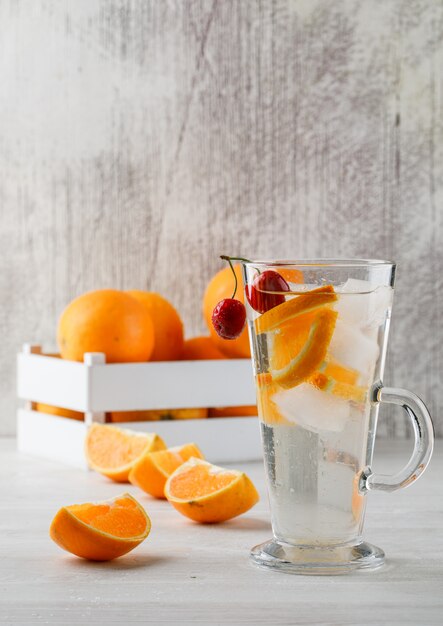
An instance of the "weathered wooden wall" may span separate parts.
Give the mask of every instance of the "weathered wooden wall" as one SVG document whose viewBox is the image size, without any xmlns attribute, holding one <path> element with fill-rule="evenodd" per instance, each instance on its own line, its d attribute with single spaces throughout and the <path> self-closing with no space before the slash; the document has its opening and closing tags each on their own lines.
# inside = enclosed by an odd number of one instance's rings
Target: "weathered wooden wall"
<svg viewBox="0 0 443 626">
<path fill-rule="evenodd" d="M 443 181 L 442 49 L 443 4 L 436 0 L 261 0 L 0 0 L 0 294 L 1 298 L 0 433 L 14 432 L 14 357 L 24 340 L 53 345 L 57 316 L 70 298 L 88 289 L 107 286 L 148 288 L 166 293 L 182 312 L 189 335 L 201 330 L 200 301 L 207 279 L 219 266 L 219 252 L 263 257 L 362 256 L 394 258 L 399 267 L 387 382 L 415 389 L 432 408 L 439 433 L 443 433 L 442 399 Z M 401 416 L 389 424 L 381 423 L 381 433 L 401 436 L 408 433 Z"/>
</svg>

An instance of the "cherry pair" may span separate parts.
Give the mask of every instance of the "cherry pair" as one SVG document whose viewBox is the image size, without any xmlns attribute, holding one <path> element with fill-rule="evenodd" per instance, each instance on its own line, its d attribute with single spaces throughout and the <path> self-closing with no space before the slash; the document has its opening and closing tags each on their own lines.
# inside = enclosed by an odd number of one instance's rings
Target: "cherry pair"
<svg viewBox="0 0 443 626">
<path fill-rule="evenodd" d="M 259 313 L 263 313 L 271 309 L 285 301 L 285 297 L 281 292 L 289 291 L 289 286 L 285 279 L 277 272 L 273 270 L 266 270 L 258 274 L 251 285 L 246 286 L 246 297 L 251 307 Z M 221 258 L 229 262 L 235 278 L 235 285 L 232 298 L 227 298 L 220 301 L 214 309 L 212 316 L 212 323 L 218 335 L 225 339 L 235 339 L 240 335 L 244 327 L 246 319 L 246 309 L 242 302 L 235 298 L 237 287 L 237 279 L 232 264 L 232 259 L 237 260 L 247 260 L 233 257 L 222 256 Z"/>
</svg>

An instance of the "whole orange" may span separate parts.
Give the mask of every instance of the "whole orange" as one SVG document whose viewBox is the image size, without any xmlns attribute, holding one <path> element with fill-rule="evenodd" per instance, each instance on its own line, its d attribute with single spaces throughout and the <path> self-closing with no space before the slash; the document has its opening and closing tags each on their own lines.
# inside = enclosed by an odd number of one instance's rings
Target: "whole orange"
<svg viewBox="0 0 443 626">
<path fill-rule="evenodd" d="M 216 332 L 213 326 L 211 317 L 214 308 L 218 302 L 226 298 L 231 298 L 234 288 L 235 281 L 231 268 L 228 266 L 217 273 L 210 281 L 205 292 L 203 300 L 203 314 L 213 342 L 223 353 L 232 358 L 245 358 L 250 357 L 250 350 L 248 334 L 246 326 L 239 337 L 233 340 L 226 340 L 220 337 Z M 235 298 L 244 303 L 244 288 L 240 264 L 235 264 L 234 268 L 238 283 L 237 290 Z"/>
<path fill-rule="evenodd" d="M 218 348 L 214 343 L 211 337 L 202 336 L 198 336 L 185 341 L 181 357 L 182 360 L 212 360 L 225 359 L 228 357 L 218 349 Z"/>
<path fill-rule="evenodd" d="M 132 290 L 127 292 L 131 296 L 139 302 L 152 319 L 154 328 L 154 349 L 150 358 L 151 361 L 160 361 L 179 360 L 183 349 L 184 340 L 183 323 L 177 311 L 169 301 L 157 293 L 137 290 Z"/>
<path fill-rule="evenodd" d="M 58 324 L 57 339 L 62 358 L 78 361 L 82 360 L 85 352 L 105 352 L 107 362 L 132 362 L 147 361 L 151 356 L 154 346 L 154 332 L 152 320 L 142 305 L 134 298 L 124 292 L 108 289 L 87 292 L 76 298 L 66 307 L 61 316 Z"/>
</svg>

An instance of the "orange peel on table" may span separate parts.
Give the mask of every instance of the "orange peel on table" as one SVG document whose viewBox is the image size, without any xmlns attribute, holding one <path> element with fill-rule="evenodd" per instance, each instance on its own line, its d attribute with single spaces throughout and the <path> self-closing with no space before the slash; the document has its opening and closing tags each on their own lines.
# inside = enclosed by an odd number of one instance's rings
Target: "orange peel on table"
<svg viewBox="0 0 443 626">
<path fill-rule="evenodd" d="M 176 469 L 190 458 L 194 457 L 203 459 L 204 457 L 199 448 L 194 443 L 184 444 L 184 445 L 144 454 L 134 465 L 129 474 L 129 481 L 154 497 L 161 499 L 165 499 L 164 489 L 166 482 L 169 477 Z"/>
<path fill-rule="evenodd" d="M 244 472 L 218 467 L 198 458 L 193 457 L 175 470 L 168 480 L 165 486 L 165 495 L 169 502 L 183 515 L 197 522 L 204 523 L 216 523 L 225 521 L 244 513 L 259 501 L 259 496 L 252 482 Z"/>
<path fill-rule="evenodd" d="M 127 553 L 139 545 L 149 534 L 151 527 L 150 519 L 140 504 L 129 494 L 125 493 L 110 500 L 96 503 L 77 504 L 63 507 L 56 514 L 50 526 L 50 537 L 63 549 L 75 555 L 89 560 L 104 561 L 114 559 Z"/>
<path fill-rule="evenodd" d="M 93 424 L 89 429 L 85 439 L 85 453 L 89 466 L 96 471 L 116 482 L 127 482 L 130 471 L 137 460 L 147 452 L 165 449 L 166 445 L 159 435 L 155 433 L 143 433 L 101 424 Z"/>
</svg>

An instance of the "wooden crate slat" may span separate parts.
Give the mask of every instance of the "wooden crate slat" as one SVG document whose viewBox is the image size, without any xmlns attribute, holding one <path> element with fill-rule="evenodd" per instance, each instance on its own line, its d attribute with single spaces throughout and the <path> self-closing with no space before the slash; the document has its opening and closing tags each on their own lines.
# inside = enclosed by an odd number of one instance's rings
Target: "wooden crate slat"
<svg viewBox="0 0 443 626">
<path fill-rule="evenodd" d="M 87 428 L 84 422 L 74 420 L 23 409 L 19 409 L 17 416 L 17 445 L 19 451 L 60 462 L 83 469 L 88 469 L 84 453 L 84 440 Z"/>
<path fill-rule="evenodd" d="M 87 383 L 88 371 L 85 364 L 36 354 L 19 353 L 17 359 L 17 394 L 19 398 L 66 408 L 83 412 L 87 410 Z"/>
<path fill-rule="evenodd" d="M 90 388 L 89 405 L 91 411 L 121 411 L 128 410 L 207 407 L 247 405 L 255 404 L 256 396 L 250 360 L 245 359 L 240 360 L 147 363 L 133 364 L 116 364 L 92 367 L 90 371 Z"/>
</svg>

